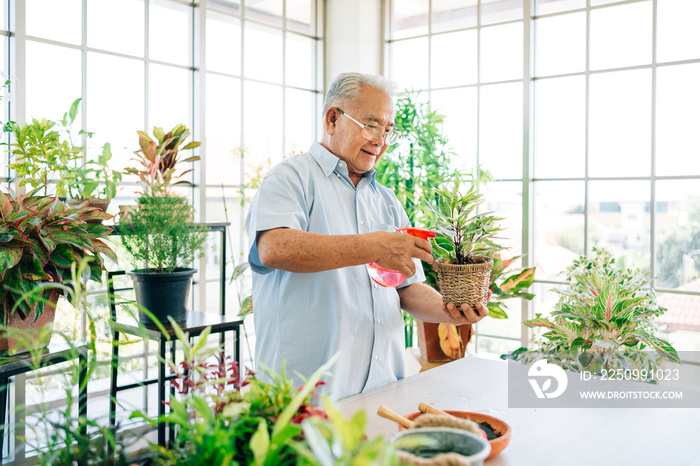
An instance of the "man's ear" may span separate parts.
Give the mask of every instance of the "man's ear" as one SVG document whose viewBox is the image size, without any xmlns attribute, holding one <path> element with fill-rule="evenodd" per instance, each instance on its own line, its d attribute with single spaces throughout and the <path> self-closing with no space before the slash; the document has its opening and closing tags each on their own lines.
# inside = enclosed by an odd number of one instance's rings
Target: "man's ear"
<svg viewBox="0 0 700 466">
<path fill-rule="evenodd" d="M 327 111 L 325 115 L 324 121 L 325 131 L 328 135 L 333 135 L 335 131 L 338 118 L 339 117 L 339 113 L 334 107 L 330 107 Z"/>
</svg>

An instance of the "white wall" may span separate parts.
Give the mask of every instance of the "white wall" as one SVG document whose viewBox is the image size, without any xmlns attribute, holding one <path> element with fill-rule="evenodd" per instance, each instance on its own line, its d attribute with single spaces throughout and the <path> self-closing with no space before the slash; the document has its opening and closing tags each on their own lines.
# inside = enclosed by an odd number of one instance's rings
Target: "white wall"
<svg viewBox="0 0 700 466">
<path fill-rule="evenodd" d="M 382 0 L 325 0 L 325 55 L 324 92 L 334 77 L 340 73 L 352 71 L 377 74 L 381 73 L 382 49 Z"/>
</svg>

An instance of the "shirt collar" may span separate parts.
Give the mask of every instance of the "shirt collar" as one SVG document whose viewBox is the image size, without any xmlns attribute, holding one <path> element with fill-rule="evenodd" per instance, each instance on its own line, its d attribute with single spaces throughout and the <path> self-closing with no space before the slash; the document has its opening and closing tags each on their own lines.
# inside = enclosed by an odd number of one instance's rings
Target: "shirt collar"
<svg viewBox="0 0 700 466">
<path fill-rule="evenodd" d="M 319 142 L 314 142 L 309 150 L 311 154 L 317 162 L 326 176 L 330 176 L 336 170 L 347 177 L 348 175 L 347 165 L 338 157 L 324 147 Z M 369 179 L 367 180 L 374 190 L 376 190 L 376 170 L 373 168 L 362 176 Z M 342 161 L 342 166 L 339 165 Z"/>
</svg>

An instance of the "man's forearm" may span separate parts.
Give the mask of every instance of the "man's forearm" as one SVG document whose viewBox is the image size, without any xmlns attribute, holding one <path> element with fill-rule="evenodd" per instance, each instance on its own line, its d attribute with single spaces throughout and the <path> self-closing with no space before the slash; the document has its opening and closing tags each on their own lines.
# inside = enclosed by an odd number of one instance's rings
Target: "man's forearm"
<svg viewBox="0 0 700 466">
<path fill-rule="evenodd" d="M 298 273 L 311 273 L 364 264 L 372 262 L 372 249 L 364 235 L 343 235 L 333 236 L 307 232 L 286 228 L 280 228 L 261 233 L 258 238 L 258 251 L 262 262 L 266 267 Z"/>
<path fill-rule="evenodd" d="M 426 322 L 437 323 L 451 323 L 457 325 L 476 323 L 488 314 L 487 308 L 481 303 L 477 303 L 475 311 L 464 303 L 460 311 L 451 303 L 444 305 L 441 295 L 431 287 L 423 283 L 415 283 L 398 290 L 402 309 L 419 319 Z"/>
</svg>

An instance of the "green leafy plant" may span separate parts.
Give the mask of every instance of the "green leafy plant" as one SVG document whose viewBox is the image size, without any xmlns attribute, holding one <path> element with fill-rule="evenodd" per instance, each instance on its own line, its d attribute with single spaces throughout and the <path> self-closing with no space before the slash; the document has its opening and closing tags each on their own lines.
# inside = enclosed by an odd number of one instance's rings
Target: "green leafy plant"
<svg viewBox="0 0 700 466">
<path fill-rule="evenodd" d="M 207 238 L 204 227 L 195 225 L 190 222 L 195 212 L 186 198 L 173 194 L 163 184 L 155 184 L 147 187 L 138 199 L 138 209 L 120 223 L 121 241 L 129 255 L 133 265 L 143 271 L 166 273 L 188 267 L 194 260 L 203 256 L 202 246 Z"/>
<path fill-rule="evenodd" d="M 200 156 L 191 156 L 184 159 L 179 159 L 179 152 L 201 146 L 200 142 L 192 141 L 181 147 L 190 133 L 184 124 L 179 124 L 167 133 L 160 127 L 154 127 L 153 132 L 155 141 L 146 133 L 138 130 L 140 149 L 134 152 L 138 157 L 134 159 L 141 164 L 139 168 L 132 167 L 124 169 L 126 173 L 138 176 L 142 183 L 146 186 L 157 184 L 168 186 L 176 184 L 190 184 L 184 180 L 176 181 L 186 174 L 192 171 L 192 168 L 175 175 L 179 164 L 200 160 Z"/>
<path fill-rule="evenodd" d="M 676 351 L 670 343 L 656 336 L 655 319 L 667 310 L 657 304 L 654 291 L 648 287 L 648 273 L 642 273 L 637 269 L 619 269 L 614 266 L 615 261 L 608 251 L 594 249 L 592 257 L 580 256 L 567 270 L 568 288 L 555 290 L 561 297 L 549 317 L 538 316 L 534 319 L 522 323 L 528 327 L 546 329 L 541 343 L 531 350 L 522 348 L 505 357 L 527 362 L 544 356 L 568 370 L 598 373 L 602 367 L 608 370 L 620 368 L 656 368 L 662 359 L 680 362 Z"/>
<path fill-rule="evenodd" d="M 82 279 L 100 281 L 104 269 L 102 255 L 116 261 L 116 257 L 112 250 L 101 240 L 113 230 L 107 226 L 85 223 L 92 219 L 108 219 L 112 216 L 88 207 L 70 208 L 56 198 L 35 195 L 40 187 L 30 192 L 16 197 L 12 192 L 6 193 L 0 192 L 0 301 L 5 302 L 24 319 L 34 310 L 36 319 L 43 313 L 45 291 L 40 284 L 44 282 L 64 283 L 71 279 L 71 267 L 74 262 L 79 262 L 85 257 L 91 258 L 89 265 L 84 271 Z M 38 286 L 40 293 L 31 293 Z"/>
<path fill-rule="evenodd" d="M 464 193 L 461 189 L 460 177 L 455 177 L 451 187 L 433 188 L 438 197 L 435 206 L 429 206 L 429 210 L 433 213 L 432 226 L 436 234 L 433 246 L 434 253 L 448 263 L 461 264 L 473 264 L 473 256 L 480 254 L 486 255 L 506 249 L 494 241 L 502 228 L 496 223 L 504 219 L 491 215 L 492 212 L 477 213 L 477 208 L 483 203 L 483 198 L 474 184 Z"/>
<path fill-rule="evenodd" d="M 63 175 L 80 156 L 84 148 L 73 143 L 71 136 L 72 127 L 75 121 L 81 99 L 76 99 L 61 120 L 57 122 L 45 119 L 32 119 L 31 123 L 20 125 L 15 122 L 8 122 L 6 126 L 15 138 L 15 142 L 11 144 L 11 154 L 16 157 L 16 162 L 9 164 L 9 168 L 14 169 L 20 179 L 20 187 L 29 184 L 34 188 L 44 187 L 44 195 L 48 194 L 49 183 L 56 183 L 56 193 L 61 196 L 65 195 L 67 191 L 67 186 Z M 81 130 L 79 134 L 87 134 Z"/>
<path fill-rule="evenodd" d="M 81 165 L 78 165 L 78 160 L 75 161 L 75 165 L 70 167 L 63 172 L 63 177 L 67 190 L 68 194 L 71 198 L 84 200 L 90 198 L 97 198 L 110 199 L 114 198 L 122 178 L 121 172 L 111 169 L 108 164 L 112 157 L 111 146 L 109 143 L 105 143 L 102 149 L 102 153 L 98 156 L 97 160 L 89 160 Z"/>
</svg>

